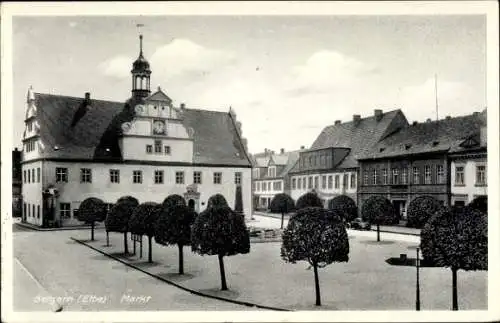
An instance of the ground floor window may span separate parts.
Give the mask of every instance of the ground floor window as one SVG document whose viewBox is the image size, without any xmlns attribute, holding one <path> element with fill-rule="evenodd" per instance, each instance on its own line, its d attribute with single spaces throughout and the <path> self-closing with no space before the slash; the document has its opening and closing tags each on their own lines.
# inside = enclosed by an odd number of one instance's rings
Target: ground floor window
<svg viewBox="0 0 500 323">
<path fill-rule="evenodd" d="M 70 218 L 71 214 L 71 212 L 70 203 L 60 203 L 60 216 L 62 219 L 66 218 Z"/>
</svg>

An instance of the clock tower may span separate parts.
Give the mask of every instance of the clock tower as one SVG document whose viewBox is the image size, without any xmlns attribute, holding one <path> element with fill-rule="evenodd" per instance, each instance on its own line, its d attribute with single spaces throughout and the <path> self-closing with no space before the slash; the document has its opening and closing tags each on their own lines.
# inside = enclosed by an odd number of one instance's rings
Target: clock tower
<svg viewBox="0 0 500 323">
<path fill-rule="evenodd" d="M 142 34 L 139 36 L 140 40 L 140 50 L 139 57 L 134 61 L 132 71 L 131 69 L 132 77 L 132 97 L 137 99 L 146 97 L 150 95 L 150 77 L 151 73 L 150 66 L 149 62 L 144 58 L 143 53 L 143 38 Z"/>
</svg>

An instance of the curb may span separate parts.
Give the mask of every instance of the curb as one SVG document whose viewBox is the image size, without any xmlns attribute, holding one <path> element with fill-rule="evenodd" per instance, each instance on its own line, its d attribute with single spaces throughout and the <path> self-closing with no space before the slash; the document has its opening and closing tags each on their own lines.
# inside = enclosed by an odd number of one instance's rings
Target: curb
<svg viewBox="0 0 500 323">
<path fill-rule="evenodd" d="M 104 255 L 125 265 L 141 272 L 159 280 L 195 295 L 209 298 L 245 306 L 258 308 L 263 309 L 279 311 L 292 311 L 287 309 L 261 305 L 243 301 L 239 301 L 217 296 L 206 294 L 180 285 L 174 282 L 151 273 L 145 270 L 123 260 L 117 257 L 111 255 L 75 238 L 71 237 L 72 240 L 78 243 L 96 251 Z"/>
<path fill-rule="evenodd" d="M 412 233 L 407 233 L 394 231 L 384 230 L 379 230 L 379 232 L 384 233 L 388 233 L 404 235 L 415 236 L 419 237 L 421 236 L 420 234 Z M 377 232 L 377 230 L 375 229 L 370 229 L 370 231 Z"/>
<path fill-rule="evenodd" d="M 33 225 L 20 222 L 16 223 L 13 223 L 13 225 L 17 225 L 22 227 L 25 228 L 36 231 L 58 231 L 77 230 L 81 230 L 85 229 L 89 230 L 92 228 L 89 226 L 73 226 L 54 228 L 44 228 Z M 94 227 L 94 230 L 97 230 L 104 229 L 104 226 L 100 226 L 98 227 Z"/>
</svg>

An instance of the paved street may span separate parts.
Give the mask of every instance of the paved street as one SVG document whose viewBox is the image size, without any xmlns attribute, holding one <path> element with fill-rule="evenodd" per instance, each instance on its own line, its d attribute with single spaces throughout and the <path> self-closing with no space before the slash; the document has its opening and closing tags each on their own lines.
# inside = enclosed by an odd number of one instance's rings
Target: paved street
<svg viewBox="0 0 500 323">
<path fill-rule="evenodd" d="M 15 229 L 14 236 L 14 311 L 50 311 L 55 308 L 50 304 L 53 298 L 58 299 L 64 311 L 143 310 L 250 310 L 250 308 L 194 295 L 169 285 L 114 261 L 70 240 L 71 235 L 87 236 L 88 231 L 66 231 L 40 232 Z"/>
</svg>

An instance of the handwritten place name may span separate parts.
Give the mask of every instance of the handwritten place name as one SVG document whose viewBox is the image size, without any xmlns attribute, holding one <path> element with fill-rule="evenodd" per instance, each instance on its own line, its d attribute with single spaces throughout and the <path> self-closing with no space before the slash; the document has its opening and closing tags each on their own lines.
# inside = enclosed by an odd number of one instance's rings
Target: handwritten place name
<svg viewBox="0 0 500 323">
<path fill-rule="evenodd" d="M 50 296 L 38 296 L 34 297 L 34 303 L 48 304 L 52 305 L 56 303 L 60 305 L 66 305 L 74 303 L 85 304 L 104 304 L 110 299 L 106 296 L 101 296 L 89 294 L 81 294 L 76 297 L 72 296 L 56 296 L 58 297 Z"/>
</svg>

